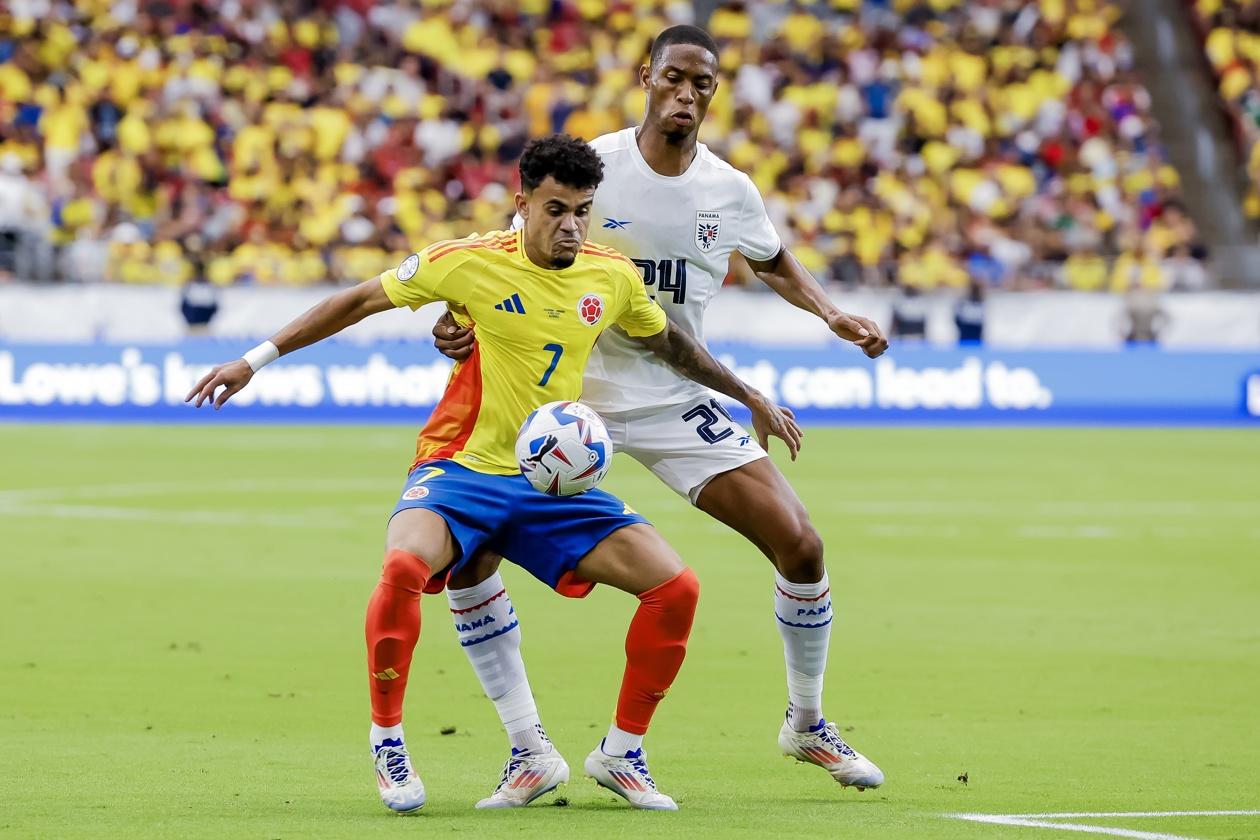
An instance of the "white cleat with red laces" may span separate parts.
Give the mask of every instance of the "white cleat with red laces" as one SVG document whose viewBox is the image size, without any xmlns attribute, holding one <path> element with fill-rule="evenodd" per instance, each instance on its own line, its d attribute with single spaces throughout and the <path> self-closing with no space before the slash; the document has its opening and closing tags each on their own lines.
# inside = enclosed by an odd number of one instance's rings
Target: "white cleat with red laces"
<svg viewBox="0 0 1260 840">
<path fill-rule="evenodd" d="M 840 737 L 835 723 L 822 720 L 807 732 L 796 732 L 786 720 L 777 738 L 784 756 L 822 767 L 838 782 L 845 787 L 854 787 L 861 791 L 870 788 L 878 788 L 884 781 L 884 774 L 875 764 L 853 749 Z"/>
</svg>

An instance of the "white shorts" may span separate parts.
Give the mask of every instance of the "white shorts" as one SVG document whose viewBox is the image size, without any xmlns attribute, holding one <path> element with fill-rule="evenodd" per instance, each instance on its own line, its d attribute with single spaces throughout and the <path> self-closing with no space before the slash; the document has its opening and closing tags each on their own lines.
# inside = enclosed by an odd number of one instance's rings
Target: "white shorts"
<svg viewBox="0 0 1260 840">
<path fill-rule="evenodd" d="M 616 451 L 626 453 L 642 464 L 678 494 L 695 503 L 700 493 L 713 477 L 768 456 L 754 437 L 731 418 L 722 405 L 712 398 L 697 401 L 601 415 L 607 424 Z"/>
</svg>

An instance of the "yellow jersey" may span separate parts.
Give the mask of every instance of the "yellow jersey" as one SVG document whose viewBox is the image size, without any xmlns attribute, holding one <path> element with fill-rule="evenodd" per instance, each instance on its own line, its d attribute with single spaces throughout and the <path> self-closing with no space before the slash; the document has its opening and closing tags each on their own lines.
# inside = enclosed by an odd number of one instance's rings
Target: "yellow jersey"
<svg viewBox="0 0 1260 840">
<path fill-rule="evenodd" d="M 455 365 L 442 398 L 419 435 L 414 467 L 428 461 L 449 459 L 479 473 L 510 475 L 520 471 L 513 451 L 517 432 L 528 415 L 543 403 L 579 399 L 584 372 L 597 337 L 614 323 L 632 336 L 656 335 L 666 329 L 667 315 L 647 294 L 640 272 L 630 260 L 614 250 L 587 241 L 572 266 L 550 271 L 534 264 L 525 254 L 522 231 L 500 231 L 461 240 L 437 242 L 380 276 L 384 291 L 394 306 L 417 308 L 435 301 L 445 301 L 460 326 L 475 326 L 477 339 L 471 357 Z"/>
</svg>

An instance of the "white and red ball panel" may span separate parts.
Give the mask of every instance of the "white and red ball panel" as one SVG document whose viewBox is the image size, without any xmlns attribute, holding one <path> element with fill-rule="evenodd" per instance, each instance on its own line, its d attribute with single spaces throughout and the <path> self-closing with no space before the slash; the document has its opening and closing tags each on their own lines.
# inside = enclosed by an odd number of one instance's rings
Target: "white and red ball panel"
<svg viewBox="0 0 1260 840">
<path fill-rule="evenodd" d="M 611 465 L 613 450 L 608 429 L 598 414 L 580 403 L 569 401 L 557 401 L 541 406 L 526 419 L 517 437 L 515 451 L 522 472 L 535 488 L 550 495 L 567 496 L 579 494 L 595 488 L 603 479 Z"/>
</svg>

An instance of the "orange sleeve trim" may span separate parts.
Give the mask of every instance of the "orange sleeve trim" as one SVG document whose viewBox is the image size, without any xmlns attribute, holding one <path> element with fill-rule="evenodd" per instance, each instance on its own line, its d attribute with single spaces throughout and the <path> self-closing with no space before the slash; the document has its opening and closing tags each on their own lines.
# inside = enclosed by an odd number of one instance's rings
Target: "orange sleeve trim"
<svg viewBox="0 0 1260 840">
<path fill-rule="evenodd" d="M 615 249 L 610 247 L 599 245 L 595 243 L 586 242 L 584 246 L 603 253 L 613 257 L 623 257 L 625 256 Z"/>
<path fill-rule="evenodd" d="M 429 255 L 429 259 L 431 263 L 455 251 L 479 248 L 486 248 L 496 250 L 500 250 L 511 253 L 517 251 L 515 234 L 511 234 L 477 240 L 457 242 Z"/>
<path fill-rule="evenodd" d="M 430 265 L 439 259 L 452 253 L 458 251 L 471 249 L 486 248 L 485 244 L 481 242 L 471 242 L 450 246 L 440 251 L 429 254 L 428 258 Z"/>
<path fill-rule="evenodd" d="M 621 261 L 634 268 L 637 272 L 638 269 L 631 260 L 619 252 L 609 249 L 600 249 L 596 250 L 594 246 L 584 245 L 581 252 L 590 255 L 603 257 L 609 259 Z"/>
</svg>

